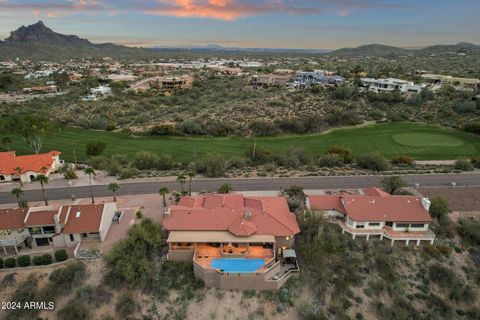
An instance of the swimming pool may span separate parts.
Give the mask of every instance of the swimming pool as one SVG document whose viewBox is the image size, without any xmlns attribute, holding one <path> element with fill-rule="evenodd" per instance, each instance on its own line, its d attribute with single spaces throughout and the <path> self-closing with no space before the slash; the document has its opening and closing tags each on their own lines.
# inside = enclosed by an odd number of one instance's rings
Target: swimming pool
<svg viewBox="0 0 480 320">
<path fill-rule="evenodd" d="M 236 272 L 243 273 L 254 272 L 261 268 L 264 264 L 263 259 L 258 259 L 236 258 L 216 258 L 212 260 L 211 265 L 214 268 L 227 272 Z"/>
</svg>

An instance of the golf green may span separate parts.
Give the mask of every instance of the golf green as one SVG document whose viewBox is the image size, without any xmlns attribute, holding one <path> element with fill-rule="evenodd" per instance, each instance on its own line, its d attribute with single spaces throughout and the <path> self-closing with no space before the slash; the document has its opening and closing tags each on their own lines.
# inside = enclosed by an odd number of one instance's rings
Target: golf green
<svg viewBox="0 0 480 320">
<path fill-rule="evenodd" d="M 258 146 L 266 147 L 276 153 L 281 152 L 291 147 L 302 147 L 317 155 L 323 154 L 331 145 L 342 145 L 351 149 L 354 155 L 375 152 L 380 152 L 386 157 L 391 158 L 395 156 L 406 155 L 418 160 L 448 160 L 476 156 L 480 156 L 480 137 L 461 131 L 437 126 L 415 123 L 384 123 L 358 127 L 341 128 L 325 133 L 298 135 L 286 135 L 270 137 L 246 138 L 233 138 L 164 136 L 154 137 L 138 136 L 132 137 L 127 134 L 68 127 L 46 138 L 43 145 L 42 151 L 48 151 L 54 149 L 62 152 L 62 158 L 68 161 L 73 161 L 75 156 L 78 162 L 86 160 L 85 147 L 86 143 L 91 140 L 103 140 L 107 145 L 104 155 L 119 154 L 133 155 L 140 150 L 145 150 L 154 152 L 158 154 L 168 154 L 178 161 L 190 161 L 209 153 L 220 153 L 226 157 L 241 156 L 256 142 Z M 30 149 L 17 137 L 10 135 L 12 142 L 11 149 L 16 150 L 18 154 L 26 154 L 31 153 Z"/>
</svg>

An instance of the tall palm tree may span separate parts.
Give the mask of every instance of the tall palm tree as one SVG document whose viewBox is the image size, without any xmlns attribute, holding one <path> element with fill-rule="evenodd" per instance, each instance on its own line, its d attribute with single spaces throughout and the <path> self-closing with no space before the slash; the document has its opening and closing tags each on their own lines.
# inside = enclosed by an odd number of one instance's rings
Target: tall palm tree
<svg viewBox="0 0 480 320">
<path fill-rule="evenodd" d="M 113 182 L 109 184 L 108 187 L 109 190 L 112 191 L 113 195 L 113 199 L 115 203 L 117 201 L 116 197 L 116 193 L 120 188 L 119 184 L 114 182 Z"/>
<path fill-rule="evenodd" d="M 184 191 L 184 185 L 186 181 L 186 177 L 185 174 L 181 173 L 177 176 L 177 181 L 180 183 L 181 187 L 181 192 L 183 195 Z"/>
<path fill-rule="evenodd" d="M 187 174 L 189 178 L 189 196 L 191 196 L 192 188 L 192 180 L 196 175 L 195 171 L 191 170 L 193 171 L 189 171 Z"/>
<path fill-rule="evenodd" d="M 38 174 L 34 179 L 34 181 L 36 181 L 40 182 L 43 195 L 44 201 L 46 206 L 48 206 L 48 203 L 44 187 L 45 186 L 43 185 L 48 183 L 49 179 L 45 174 Z"/>
<path fill-rule="evenodd" d="M 19 178 L 20 180 L 20 185 L 23 186 L 23 183 L 21 179 L 21 174 L 23 170 L 21 167 L 18 166 L 14 168 L 14 170 Z"/>
<path fill-rule="evenodd" d="M 21 201 L 21 197 L 24 193 L 22 189 L 20 188 L 14 188 L 11 190 L 11 194 L 15 196 L 17 200 L 17 202 L 20 208 L 22 206 Z"/>
<path fill-rule="evenodd" d="M 165 207 L 167 206 L 166 201 L 166 196 L 169 192 L 169 189 L 165 187 L 161 187 L 159 190 L 159 194 L 163 197 L 163 206 Z"/>
<path fill-rule="evenodd" d="M 95 176 L 95 170 L 91 167 L 89 167 L 85 169 L 84 172 L 86 174 L 89 176 L 89 183 L 91 196 L 92 204 L 96 203 L 95 202 L 93 193 L 92 182 L 91 184 L 92 175 Z"/>
</svg>

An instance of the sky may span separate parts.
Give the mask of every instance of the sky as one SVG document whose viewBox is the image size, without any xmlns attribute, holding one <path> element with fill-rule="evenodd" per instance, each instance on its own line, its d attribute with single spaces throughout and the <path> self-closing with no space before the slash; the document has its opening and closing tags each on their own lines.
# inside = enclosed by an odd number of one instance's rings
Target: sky
<svg viewBox="0 0 480 320">
<path fill-rule="evenodd" d="M 451 44 L 463 41 L 480 44 L 480 0 L 191 0 L 0 0 L 0 40 L 8 37 L 9 33 L 22 25 L 28 25 L 40 20 L 56 32 L 77 35 L 97 43 L 110 42 L 132 46 L 189 46 L 214 44 L 231 47 L 295 48 L 334 49 L 376 43 L 412 48 L 436 44 Z"/>
</svg>

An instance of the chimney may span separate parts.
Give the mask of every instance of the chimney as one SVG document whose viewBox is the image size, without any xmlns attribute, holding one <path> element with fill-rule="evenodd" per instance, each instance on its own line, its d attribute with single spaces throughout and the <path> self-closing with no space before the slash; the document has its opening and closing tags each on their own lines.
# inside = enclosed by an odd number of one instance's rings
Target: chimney
<svg viewBox="0 0 480 320">
<path fill-rule="evenodd" d="M 55 227 L 55 231 L 57 234 L 61 233 L 61 228 L 62 230 L 60 223 L 60 213 L 62 209 L 62 206 L 59 211 L 59 213 L 55 214 L 54 217 Z"/>
<path fill-rule="evenodd" d="M 427 198 L 422 198 L 422 204 L 426 211 L 429 211 L 430 205 L 431 205 L 431 201 Z"/>
<path fill-rule="evenodd" d="M 166 209 L 165 207 L 164 216 L 166 218 L 170 217 L 171 209 L 167 207 Z"/>
<path fill-rule="evenodd" d="M 250 211 L 245 211 L 244 215 L 244 219 L 247 220 L 251 220 L 252 216 L 252 212 Z"/>
</svg>

